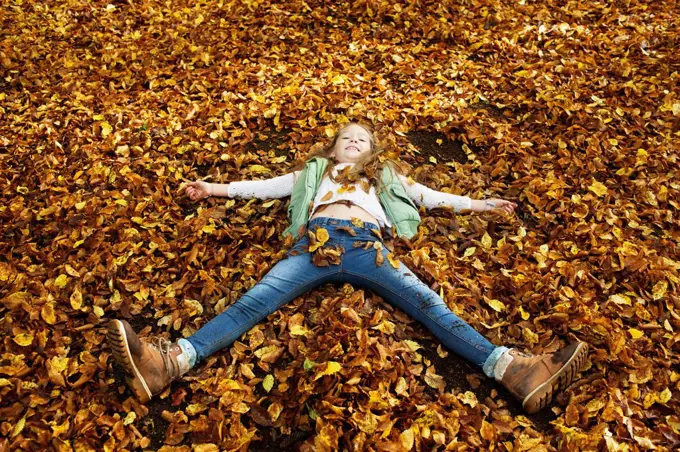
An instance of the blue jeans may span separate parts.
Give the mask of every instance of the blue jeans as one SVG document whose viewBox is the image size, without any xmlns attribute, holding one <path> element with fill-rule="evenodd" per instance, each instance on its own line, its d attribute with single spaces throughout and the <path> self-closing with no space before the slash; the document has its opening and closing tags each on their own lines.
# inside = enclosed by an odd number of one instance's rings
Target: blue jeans
<svg viewBox="0 0 680 452">
<path fill-rule="evenodd" d="M 361 247 L 353 247 L 354 242 L 380 240 L 369 229 L 379 229 L 377 225 L 365 222 L 363 227 L 354 226 L 351 221 L 326 217 L 318 217 L 308 221 L 308 229 L 314 231 L 316 226 L 326 228 L 330 237 L 326 246 L 341 246 L 345 249 L 339 265 L 317 266 L 312 262 L 312 255 L 302 249 L 310 243 L 306 233 L 267 274 L 238 300 L 187 339 L 196 351 L 196 362 L 228 346 L 266 317 L 305 292 L 326 283 L 347 283 L 368 289 L 421 323 L 449 349 L 482 368 L 491 378 L 493 366 L 505 347 L 497 347 L 452 312 L 438 294 L 432 290 L 402 263 L 397 270 L 387 260 L 387 251 L 383 245 L 384 262 L 379 268 L 375 262 L 377 249 L 372 248 L 365 250 Z M 337 230 L 337 226 L 348 226 L 356 232 L 356 237 L 343 230 Z"/>
</svg>

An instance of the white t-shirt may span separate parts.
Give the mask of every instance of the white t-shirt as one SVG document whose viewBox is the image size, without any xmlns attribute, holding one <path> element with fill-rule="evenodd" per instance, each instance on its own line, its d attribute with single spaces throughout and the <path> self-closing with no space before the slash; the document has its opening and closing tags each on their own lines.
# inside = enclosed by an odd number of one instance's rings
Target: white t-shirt
<svg viewBox="0 0 680 452">
<path fill-rule="evenodd" d="M 387 217 L 373 186 L 370 187 L 369 193 L 365 192 L 359 182 L 347 186 L 354 187 L 341 191 L 342 185 L 333 182 L 327 175 L 322 180 L 314 199 L 313 212 L 320 206 L 342 200 L 348 200 L 359 206 L 375 217 L 381 227 L 392 227 L 391 223 Z M 295 172 L 265 180 L 245 181 L 232 182 L 228 184 L 227 193 L 230 198 L 247 198 L 269 199 L 290 196 L 301 171 Z M 408 196 L 419 206 L 423 206 L 428 209 L 448 206 L 458 211 L 471 208 L 471 198 L 437 191 L 415 182 L 411 185 L 406 177 L 399 175 L 400 180 Z M 338 171 L 353 163 L 339 163 L 332 169 L 334 178 Z M 332 193 L 328 199 L 322 201 L 322 199 Z"/>
</svg>

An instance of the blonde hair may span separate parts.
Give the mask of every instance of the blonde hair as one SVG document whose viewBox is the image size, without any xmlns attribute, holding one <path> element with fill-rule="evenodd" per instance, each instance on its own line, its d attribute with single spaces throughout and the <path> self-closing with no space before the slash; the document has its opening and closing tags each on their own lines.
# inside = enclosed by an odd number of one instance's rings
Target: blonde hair
<svg viewBox="0 0 680 452">
<path fill-rule="evenodd" d="M 384 155 L 388 151 L 377 140 L 371 127 L 367 124 L 362 122 L 353 121 L 346 124 L 340 128 L 328 144 L 322 148 L 310 152 L 303 161 L 294 166 L 293 171 L 304 168 L 307 162 L 315 157 L 321 157 L 329 160 L 329 165 L 327 165 L 322 177 L 329 176 L 331 180 L 336 181 L 331 172 L 333 166 L 338 163 L 331 155 L 335 148 L 337 141 L 344 130 L 353 125 L 361 126 L 368 133 L 370 141 L 371 147 L 370 151 L 361 156 L 348 172 L 348 180 L 355 181 L 364 176 L 368 178 L 370 184 L 376 188 L 376 194 L 380 192 L 384 187 L 382 183 L 381 176 L 383 168 L 387 166 L 391 168 L 393 174 L 404 174 L 404 172 L 399 164 L 394 160 Z"/>
</svg>

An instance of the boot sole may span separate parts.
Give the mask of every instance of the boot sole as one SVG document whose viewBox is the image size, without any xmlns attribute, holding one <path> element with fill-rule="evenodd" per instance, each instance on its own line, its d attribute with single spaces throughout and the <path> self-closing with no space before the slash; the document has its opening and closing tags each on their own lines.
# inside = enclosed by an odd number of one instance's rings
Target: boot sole
<svg viewBox="0 0 680 452">
<path fill-rule="evenodd" d="M 108 324 L 107 341 L 118 364 L 131 376 L 126 379 L 130 387 L 138 398 L 144 403 L 150 400 L 152 395 L 144 379 L 135 364 L 129 346 L 126 333 L 122 322 L 118 320 L 113 320 Z"/>
<path fill-rule="evenodd" d="M 522 404 L 523 408 L 530 414 L 536 413 L 544 408 L 552 402 L 553 397 L 560 389 L 565 388 L 573 381 L 575 376 L 582 370 L 586 360 L 588 347 L 586 343 L 581 342 L 567 362 L 548 380 L 539 386 L 533 391 L 525 397 Z"/>
</svg>

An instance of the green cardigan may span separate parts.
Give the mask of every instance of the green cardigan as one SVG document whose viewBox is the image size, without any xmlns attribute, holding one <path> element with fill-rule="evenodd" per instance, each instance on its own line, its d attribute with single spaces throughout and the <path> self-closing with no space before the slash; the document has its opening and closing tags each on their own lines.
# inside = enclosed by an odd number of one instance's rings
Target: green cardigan
<svg viewBox="0 0 680 452">
<path fill-rule="evenodd" d="M 283 234 L 301 238 L 305 231 L 314 199 L 319 187 L 323 173 L 328 163 L 328 158 L 314 157 L 308 161 L 293 189 L 288 210 L 290 224 Z M 396 229 L 398 236 L 404 236 L 409 239 L 417 234 L 419 224 L 421 220 L 416 206 L 406 193 L 398 177 L 393 173 L 389 167 L 384 166 L 381 176 L 382 182 L 386 188 L 382 190 L 379 195 L 380 202 L 387 216 Z"/>
</svg>

